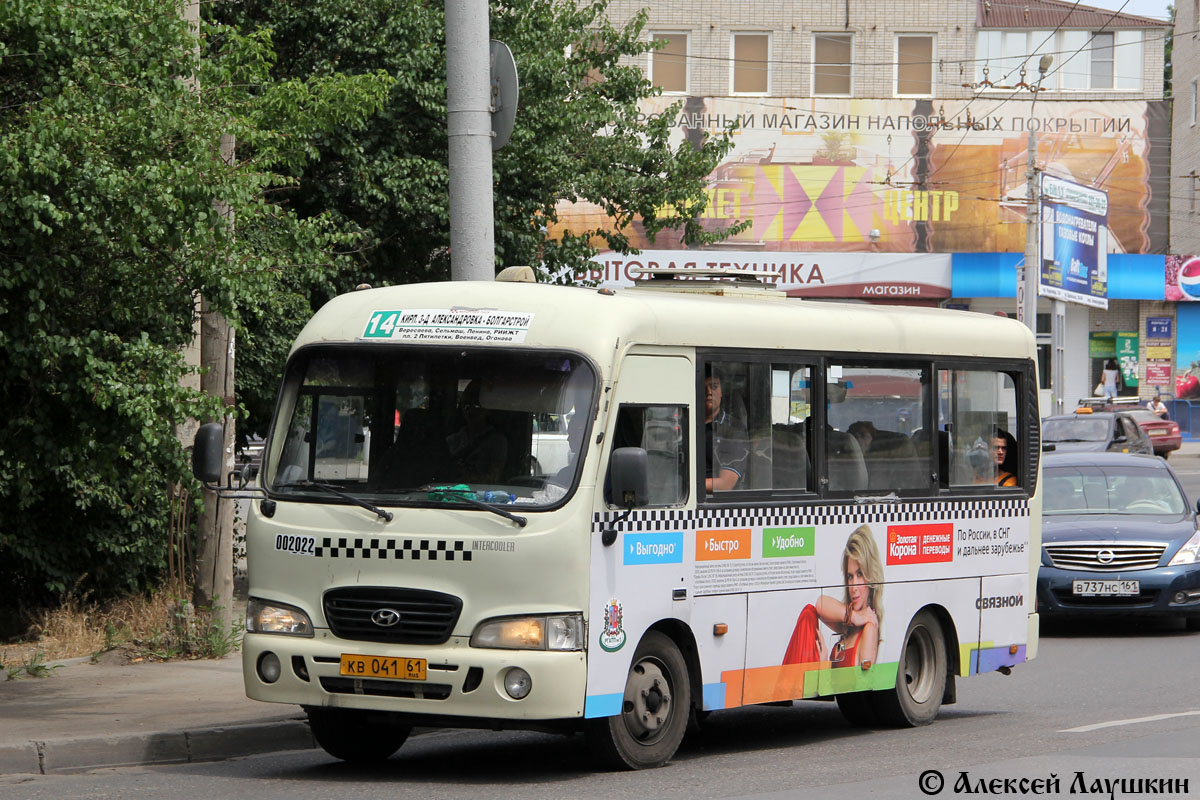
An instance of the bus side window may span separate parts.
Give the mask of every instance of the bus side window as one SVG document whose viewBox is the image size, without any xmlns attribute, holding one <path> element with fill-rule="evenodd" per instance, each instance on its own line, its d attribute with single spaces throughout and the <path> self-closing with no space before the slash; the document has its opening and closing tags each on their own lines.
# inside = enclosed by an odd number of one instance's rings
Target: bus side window
<svg viewBox="0 0 1200 800">
<path fill-rule="evenodd" d="M 1017 413 L 1018 384 L 1015 376 L 1001 371 L 981 369 L 942 369 L 938 375 L 938 403 L 939 425 L 949 433 L 949 465 L 943 462 L 939 467 L 941 474 L 948 475 L 950 487 L 994 488 L 998 486 L 1029 486 L 1029 478 L 1022 473 L 1024 459 L 1019 451 L 1027 438 L 1020 427 L 1021 416 Z M 999 454 L 995 445 L 998 438 L 1004 439 L 1005 450 Z"/>
<path fill-rule="evenodd" d="M 773 363 L 765 361 L 712 361 L 705 364 L 703 404 L 705 411 L 703 470 L 710 493 L 735 490 L 778 490 L 803 491 L 808 488 L 810 463 L 807 452 L 806 424 L 811 412 L 810 366 Z"/>
<path fill-rule="evenodd" d="M 686 405 L 623 405 L 618 412 L 611 449 L 626 447 L 640 447 L 646 450 L 649 470 L 649 506 L 673 506 L 682 504 L 687 497 L 688 459 Z M 606 501 L 612 501 L 606 484 Z"/>
</svg>

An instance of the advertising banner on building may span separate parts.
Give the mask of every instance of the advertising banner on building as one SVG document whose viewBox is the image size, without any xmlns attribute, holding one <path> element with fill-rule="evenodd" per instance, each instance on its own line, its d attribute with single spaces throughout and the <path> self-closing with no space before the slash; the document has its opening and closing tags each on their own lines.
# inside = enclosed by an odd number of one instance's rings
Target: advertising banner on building
<svg viewBox="0 0 1200 800">
<path fill-rule="evenodd" d="M 1107 309 L 1108 199 L 1105 192 L 1049 175 L 1042 175 L 1040 185 L 1040 218 L 1041 222 L 1039 294 L 1070 302 Z"/>
<path fill-rule="evenodd" d="M 1169 301 L 1182 302 L 1188 302 L 1200 300 L 1200 256 L 1192 255 L 1167 255 L 1165 259 L 1165 299 Z"/>
<path fill-rule="evenodd" d="M 1115 333 L 1115 352 L 1123 384 L 1127 388 L 1136 388 L 1139 384 L 1139 338 L 1137 332 L 1128 332 L 1120 331 Z"/>
<path fill-rule="evenodd" d="M 690 97 L 672 111 L 672 97 L 651 98 L 641 104 L 644 115 L 669 114 L 675 139 L 697 143 L 734 125 L 734 148 L 708 177 L 708 205 L 701 222 L 710 232 L 747 220 L 746 229 L 722 243 L 721 248 L 769 259 L 776 253 L 1016 253 L 1025 251 L 1027 138 L 1030 127 L 1037 133 L 1039 170 L 1071 183 L 1108 192 L 1108 251 L 1122 253 L 1165 253 L 1169 174 L 1148 156 L 1151 137 L 1169 137 L 1168 104 L 1148 101 L 1039 101 L 1035 104 L 1009 96 L 940 101 L 920 100 L 748 97 Z M 613 222 L 599 205 L 563 202 L 550 235 L 611 229 Z M 684 248 L 678 232 L 661 231 L 653 242 L 636 220 L 625 232 L 633 248 L 664 252 Z"/>
<path fill-rule="evenodd" d="M 663 269 L 734 268 L 755 274 L 792 296 L 879 299 L 937 299 L 951 297 L 951 254 L 829 253 L 806 254 L 723 251 L 647 250 L 631 257 L 607 252 L 592 259 L 596 267 L 578 276 L 609 287 L 631 285 L 634 281 L 650 277 L 643 270 Z"/>
<path fill-rule="evenodd" d="M 1200 304 L 1182 303 L 1176 307 L 1176 319 L 1177 331 L 1175 361 L 1175 395 L 1177 399 L 1200 399 Z"/>
</svg>

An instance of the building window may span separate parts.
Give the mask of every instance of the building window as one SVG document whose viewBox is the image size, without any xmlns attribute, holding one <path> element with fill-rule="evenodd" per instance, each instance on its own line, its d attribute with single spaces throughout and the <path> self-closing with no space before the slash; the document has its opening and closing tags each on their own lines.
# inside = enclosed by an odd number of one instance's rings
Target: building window
<svg viewBox="0 0 1200 800">
<path fill-rule="evenodd" d="M 768 94 L 769 88 L 770 35 L 766 33 L 733 33 L 732 38 L 732 73 L 731 78 L 732 94 Z"/>
<path fill-rule="evenodd" d="M 652 52 L 650 80 L 665 92 L 674 93 L 686 93 L 688 85 L 688 35 L 684 33 L 654 33 L 651 40 L 656 43 L 664 43 L 662 47 Z"/>
<path fill-rule="evenodd" d="M 1041 84 L 1047 91 L 1098 90 L 1137 91 L 1142 89 L 1143 55 L 1142 31 L 1132 30 L 1104 31 L 1069 30 L 1009 31 L 986 30 L 978 32 L 976 52 L 976 82 L 990 81 L 995 91 L 1011 90 L 1021 79 L 1021 67 L 1025 69 L 1024 81 L 1032 86 L 1038 82 L 1038 61 L 1043 54 L 1054 55 L 1054 63 Z"/>
<path fill-rule="evenodd" d="M 850 96 L 852 92 L 852 76 L 853 34 L 816 33 L 814 35 L 813 56 L 813 95 L 826 95 Z"/>
<path fill-rule="evenodd" d="M 1094 34 L 1091 47 L 1090 60 L 1090 67 L 1091 89 L 1106 89 L 1113 88 L 1114 68 L 1114 34 L 1110 32 L 1101 32 Z"/>
<path fill-rule="evenodd" d="M 933 35 L 923 34 L 901 34 L 896 36 L 896 72 L 895 95 L 900 96 L 930 96 L 934 93 L 933 89 L 934 81 L 935 40 Z"/>
</svg>

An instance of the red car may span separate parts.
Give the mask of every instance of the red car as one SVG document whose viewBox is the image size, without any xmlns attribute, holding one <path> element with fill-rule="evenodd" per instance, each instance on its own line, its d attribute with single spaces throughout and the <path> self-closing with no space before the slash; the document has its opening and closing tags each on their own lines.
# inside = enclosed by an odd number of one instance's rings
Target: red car
<svg viewBox="0 0 1200 800">
<path fill-rule="evenodd" d="M 1178 423 L 1170 420 L 1161 418 L 1147 409 L 1130 409 L 1125 411 L 1150 438 L 1155 454 L 1168 459 L 1170 452 L 1180 448 L 1182 440 Z"/>
</svg>

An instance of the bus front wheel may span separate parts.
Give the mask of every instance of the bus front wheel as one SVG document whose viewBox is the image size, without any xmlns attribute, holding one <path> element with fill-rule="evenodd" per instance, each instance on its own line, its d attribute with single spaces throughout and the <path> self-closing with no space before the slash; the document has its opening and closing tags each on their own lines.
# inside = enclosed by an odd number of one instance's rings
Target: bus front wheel
<svg viewBox="0 0 1200 800">
<path fill-rule="evenodd" d="M 635 651 L 627 679 L 620 713 L 614 716 L 593 720 L 588 731 L 590 743 L 599 758 L 610 766 L 622 769 L 641 769 L 662 766 L 674 755 L 684 735 L 690 717 L 691 693 L 686 663 L 679 649 L 669 637 L 655 630 L 646 634 Z"/>
<path fill-rule="evenodd" d="M 410 727 L 392 723 L 384 714 L 350 709 L 335 709 L 316 707 L 306 707 L 310 728 L 317 743 L 331 756 L 352 763 L 370 763 L 386 760 L 404 744 L 410 732 Z"/>
<path fill-rule="evenodd" d="M 939 711 L 947 680 L 947 658 L 942 628 L 936 617 L 925 609 L 914 617 L 906 633 L 894 689 L 876 693 L 876 711 L 882 722 L 903 727 L 913 727 L 928 724 L 933 721 Z"/>
</svg>

